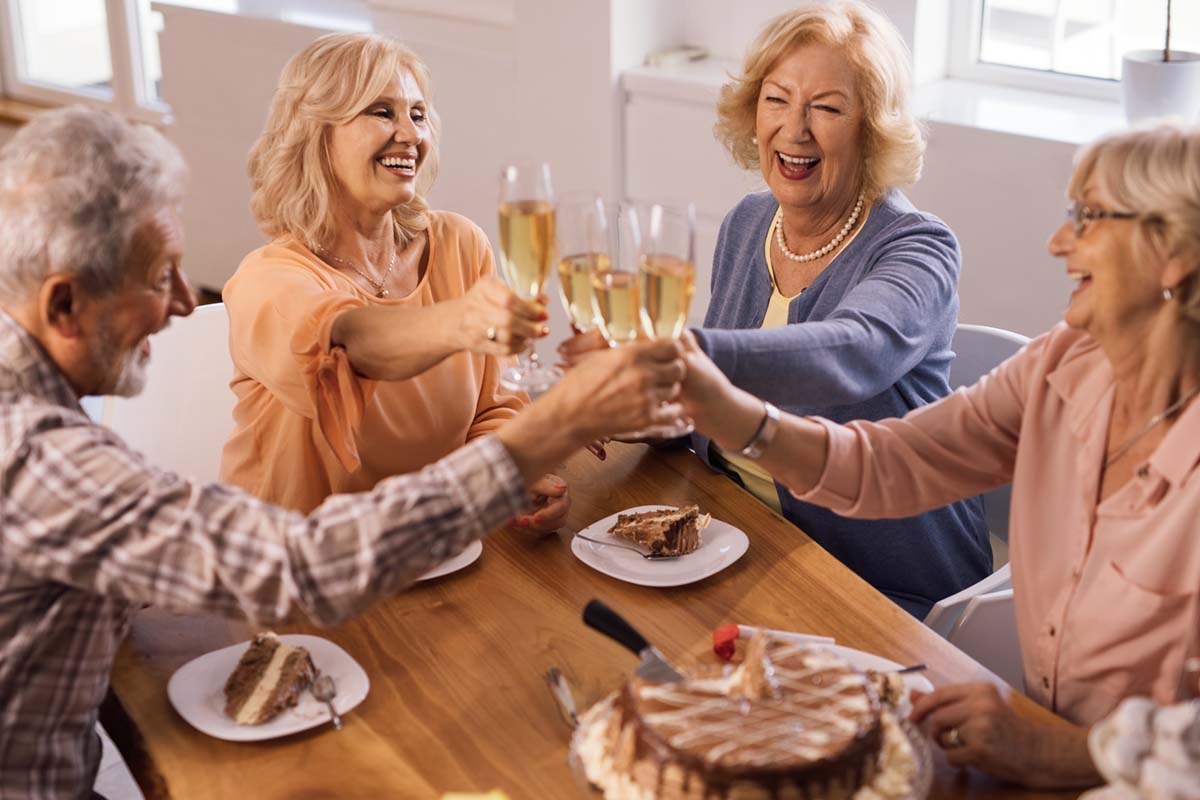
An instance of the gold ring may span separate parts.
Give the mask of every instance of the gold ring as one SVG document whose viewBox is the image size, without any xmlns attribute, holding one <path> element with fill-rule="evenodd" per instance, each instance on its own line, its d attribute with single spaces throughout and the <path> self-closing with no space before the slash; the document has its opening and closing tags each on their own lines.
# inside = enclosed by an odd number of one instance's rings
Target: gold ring
<svg viewBox="0 0 1200 800">
<path fill-rule="evenodd" d="M 963 746 L 964 743 L 958 728 L 953 726 L 941 735 L 941 743 L 945 749 L 954 749 Z"/>
<path fill-rule="evenodd" d="M 497 339 L 497 333 L 495 328 L 489 326 L 486 330 L 486 338 L 490 341 L 495 342 Z"/>
</svg>

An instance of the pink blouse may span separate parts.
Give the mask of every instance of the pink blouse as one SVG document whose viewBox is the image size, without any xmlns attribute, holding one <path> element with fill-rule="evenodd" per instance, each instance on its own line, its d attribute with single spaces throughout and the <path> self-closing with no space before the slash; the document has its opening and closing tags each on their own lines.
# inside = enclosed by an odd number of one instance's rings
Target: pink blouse
<svg viewBox="0 0 1200 800">
<path fill-rule="evenodd" d="M 1183 660 L 1200 648 L 1200 403 L 1192 403 L 1176 421 L 1152 456 L 1126 485 L 1098 504 L 1101 472 L 1114 393 L 1114 377 L 1110 363 L 1091 336 L 1060 324 L 970 387 L 898 419 L 841 426 L 819 419 L 829 432 L 829 460 L 817 488 L 799 497 L 852 517 L 908 516 L 1012 481 L 1013 489 L 1009 537 L 1015 607 L 1028 695 L 1077 724 L 1089 724 L 1110 713 L 1125 696 L 1148 695 L 1163 705 L 1175 702 Z"/>
</svg>

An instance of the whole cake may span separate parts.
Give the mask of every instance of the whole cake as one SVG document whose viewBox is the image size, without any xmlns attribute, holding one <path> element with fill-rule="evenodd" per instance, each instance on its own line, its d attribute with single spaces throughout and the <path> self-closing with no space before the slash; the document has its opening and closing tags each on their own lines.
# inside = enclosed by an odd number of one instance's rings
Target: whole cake
<svg viewBox="0 0 1200 800">
<path fill-rule="evenodd" d="M 255 725 L 265 723 L 286 709 L 296 705 L 302 692 L 308 689 L 314 680 L 316 671 L 309 653 L 305 648 L 288 646 L 275 633 L 265 632 L 256 636 L 225 683 L 224 690 L 226 714 L 242 725 Z"/>
<path fill-rule="evenodd" d="M 711 518 L 709 514 L 701 515 L 698 506 L 691 506 L 625 514 L 619 514 L 617 521 L 608 533 L 614 536 L 624 538 L 646 547 L 654 554 L 665 555 L 681 555 L 695 551 L 701 544 L 701 529 L 707 526 Z"/>
<path fill-rule="evenodd" d="M 827 650 L 760 637 L 752 641 L 743 664 L 729 674 L 712 670 L 693 675 L 680 683 L 654 684 L 633 677 L 621 691 L 591 708 L 581 720 L 576 752 L 590 783 L 610 799 L 668 800 L 674 798 L 817 799 L 906 797 L 913 769 L 911 747 L 894 716 L 881 703 L 869 678 Z M 907 749 L 909 758 L 897 775 L 897 749 Z"/>
</svg>

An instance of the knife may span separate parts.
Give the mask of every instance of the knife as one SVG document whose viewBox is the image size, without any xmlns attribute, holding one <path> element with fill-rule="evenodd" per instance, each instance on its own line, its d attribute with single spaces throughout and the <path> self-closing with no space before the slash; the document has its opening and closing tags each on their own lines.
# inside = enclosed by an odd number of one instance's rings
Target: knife
<svg viewBox="0 0 1200 800">
<path fill-rule="evenodd" d="M 660 652 L 655 648 L 622 617 L 599 600 L 593 599 L 586 606 L 583 612 L 583 620 L 587 625 L 611 638 L 637 655 L 641 661 L 634 674 L 643 679 L 655 683 L 666 683 L 684 680 L 684 676 L 664 658 Z"/>
</svg>

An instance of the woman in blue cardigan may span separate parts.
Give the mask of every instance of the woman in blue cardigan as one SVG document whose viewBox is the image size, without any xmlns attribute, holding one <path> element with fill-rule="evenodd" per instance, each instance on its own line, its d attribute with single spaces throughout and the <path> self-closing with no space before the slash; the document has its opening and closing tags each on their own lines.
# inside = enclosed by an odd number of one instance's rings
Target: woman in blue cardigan
<svg viewBox="0 0 1200 800">
<path fill-rule="evenodd" d="M 742 168 L 760 169 L 769 191 L 748 194 L 724 219 L 717 242 L 705 328 L 694 331 L 701 346 L 734 384 L 794 414 L 816 414 L 839 422 L 896 417 L 949 393 L 950 344 L 956 323 L 960 252 L 954 235 L 938 218 L 918 211 L 895 187 L 916 181 L 921 169 L 925 140 L 907 105 L 911 78 L 906 47 L 890 21 L 857 0 L 800 7 L 770 22 L 751 47 L 739 76 L 721 90 L 716 134 Z M 706 463 L 730 475 L 910 613 L 922 618 L 936 601 L 990 574 L 991 552 L 979 498 L 961 502 L 915 517 L 891 520 L 851 520 L 797 500 L 751 460 L 694 435 L 691 446 Z M 563 349 L 567 356 L 596 345 L 595 337 L 578 337 Z"/>
<path fill-rule="evenodd" d="M 741 74 L 721 90 L 716 134 L 740 166 L 760 169 L 769 191 L 747 195 L 722 223 L 713 263 L 711 300 L 703 329 L 695 332 L 702 347 L 734 384 L 795 414 L 816 414 L 838 421 L 895 417 L 949 393 L 950 346 L 957 319 L 960 254 L 954 234 L 936 217 L 920 212 L 894 187 L 916 181 L 920 173 L 925 142 L 907 104 L 911 77 L 906 47 L 896 29 L 880 14 L 856 0 L 800 8 L 771 21 L 748 52 Z M 697 434 L 691 444 L 702 459 L 732 476 L 910 613 L 923 618 L 934 602 L 981 579 L 991 571 L 991 551 L 978 497 L 915 517 L 875 521 L 851 520 L 797 500 L 739 452 L 724 452 Z"/>
</svg>

